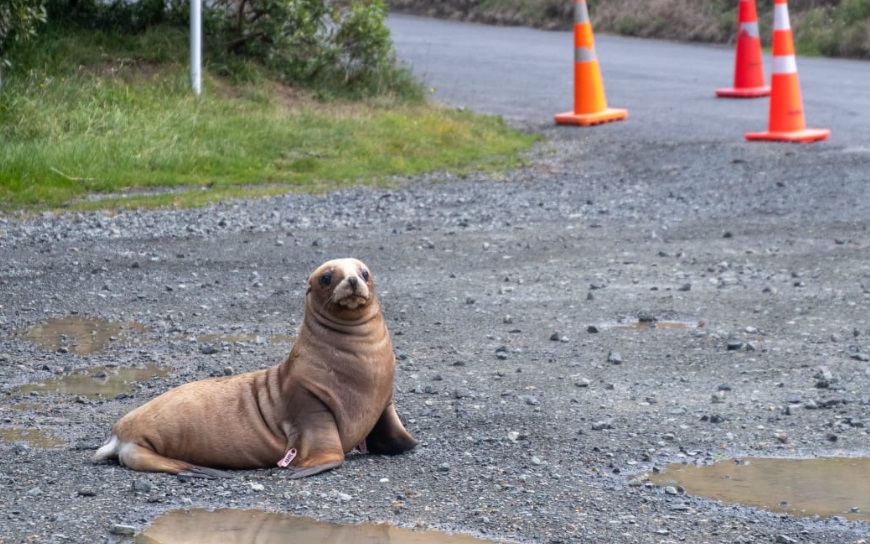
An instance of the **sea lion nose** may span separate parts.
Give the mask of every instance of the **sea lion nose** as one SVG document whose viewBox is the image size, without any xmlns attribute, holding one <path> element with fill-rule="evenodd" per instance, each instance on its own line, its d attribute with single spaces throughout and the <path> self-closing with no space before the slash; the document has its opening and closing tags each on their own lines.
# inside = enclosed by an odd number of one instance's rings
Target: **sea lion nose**
<svg viewBox="0 0 870 544">
<path fill-rule="evenodd" d="M 357 289 L 358 284 L 358 280 L 356 276 L 353 276 L 348 279 L 348 281 L 354 291 Z"/>
</svg>

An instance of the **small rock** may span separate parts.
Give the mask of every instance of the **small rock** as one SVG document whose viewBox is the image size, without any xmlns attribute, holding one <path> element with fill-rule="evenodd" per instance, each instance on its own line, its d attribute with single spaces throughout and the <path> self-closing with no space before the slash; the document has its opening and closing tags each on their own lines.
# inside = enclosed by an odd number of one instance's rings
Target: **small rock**
<svg viewBox="0 0 870 544">
<path fill-rule="evenodd" d="M 743 348 L 744 344 L 742 341 L 736 340 L 730 340 L 727 344 L 727 350 L 731 351 L 735 351 L 739 350 Z"/>
<path fill-rule="evenodd" d="M 599 328 L 597 326 L 593 325 L 589 325 L 587 328 L 587 332 L 592 333 L 597 333 L 599 332 Z"/>
<path fill-rule="evenodd" d="M 726 392 L 723 390 L 718 390 L 711 395 L 711 402 L 714 404 L 720 404 L 725 403 L 726 399 Z"/>
<path fill-rule="evenodd" d="M 97 495 L 97 491 L 93 488 L 87 487 L 83 488 L 80 488 L 77 492 L 78 495 L 84 497 L 93 497 Z"/>
<path fill-rule="evenodd" d="M 795 544 L 798 542 L 797 540 L 785 535 L 778 535 L 776 541 L 777 544 Z"/>
<path fill-rule="evenodd" d="M 574 385 L 577 387 L 584 388 L 588 387 L 591 383 L 590 379 L 585 378 L 581 378 L 576 381 L 575 381 Z"/>
<path fill-rule="evenodd" d="M 149 493 L 151 490 L 151 484 L 149 480 L 145 477 L 141 477 L 136 479 L 132 483 L 132 490 L 137 493 Z"/>
<path fill-rule="evenodd" d="M 536 406 L 540 404 L 539 400 L 535 396 L 529 395 L 520 395 L 518 398 L 524 402 L 528 405 L 532 406 Z"/>
<path fill-rule="evenodd" d="M 610 351 L 608 354 L 607 361 L 613 364 L 619 365 L 623 363 L 623 359 L 620 353 L 615 351 Z"/>
<path fill-rule="evenodd" d="M 677 489 L 673 486 L 666 486 L 664 489 L 665 493 L 669 495 L 674 495 L 674 496 L 679 494 Z"/>
<path fill-rule="evenodd" d="M 132 536 L 136 533 L 136 528 L 132 526 L 128 525 L 120 524 L 115 524 L 110 527 L 110 532 L 113 534 L 123 536 Z"/>
<path fill-rule="evenodd" d="M 230 376 L 234 374 L 234 370 L 233 367 L 229 366 L 228 366 L 224 368 L 223 371 L 224 376 Z"/>
<path fill-rule="evenodd" d="M 441 463 L 436 469 L 440 472 L 449 472 L 450 468 L 451 468 L 449 463 L 445 462 L 446 463 Z"/>
<path fill-rule="evenodd" d="M 510 315 L 506 315 L 505 317 L 504 315 L 503 322 L 505 324 L 511 324 L 513 323 L 513 319 Z"/>
<path fill-rule="evenodd" d="M 339 492 L 337 496 L 341 502 L 348 502 L 352 500 L 352 496 L 350 495 L 345 493 Z"/>
<path fill-rule="evenodd" d="M 825 381 L 830 382 L 834 379 L 832 373 L 828 367 L 824 366 L 819 366 L 816 373 L 814 376 L 816 379 Z"/>
<path fill-rule="evenodd" d="M 217 348 L 214 345 L 210 344 L 205 344 L 201 346 L 200 347 L 200 351 L 202 354 L 209 355 L 214 354 L 218 352 Z"/>
<path fill-rule="evenodd" d="M 263 491 L 265 488 L 263 484 L 259 483 L 251 483 L 250 486 L 251 489 L 256 492 Z"/>
<path fill-rule="evenodd" d="M 592 423 L 591 429 L 594 431 L 598 431 L 602 430 L 613 429 L 613 427 L 611 423 L 607 421 L 600 421 Z"/>
<path fill-rule="evenodd" d="M 532 456 L 531 459 L 531 463 L 534 465 L 541 465 L 542 463 L 542 461 L 536 456 Z"/>
<path fill-rule="evenodd" d="M 551 334 L 550 339 L 552 341 L 562 341 L 563 339 L 562 335 L 558 332 L 555 332 Z"/>
</svg>

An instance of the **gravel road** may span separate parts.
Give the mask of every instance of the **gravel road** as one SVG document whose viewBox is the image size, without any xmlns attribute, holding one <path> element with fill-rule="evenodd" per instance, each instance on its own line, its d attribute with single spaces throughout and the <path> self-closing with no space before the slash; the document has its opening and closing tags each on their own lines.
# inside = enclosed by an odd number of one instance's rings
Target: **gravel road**
<svg viewBox="0 0 870 544">
<path fill-rule="evenodd" d="M 396 187 L 229 202 L 201 210 L 50 214 L 0 217 L 0 431 L 39 430 L 54 440 L 0 441 L 0 542 L 124 542 L 166 511 L 189 508 L 241 508 L 300 514 L 337 522 L 379 521 L 410 527 L 453 530 L 524 543 L 793 542 L 854 543 L 866 541 L 870 525 L 840 517 L 799 517 L 724 504 L 646 482 L 644 475 L 675 462 L 693 464 L 752 457 L 864 456 L 870 447 L 865 424 L 870 414 L 870 200 L 867 196 L 870 151 L 843 141 L 801 146 L 745 143 L 738 138 L 639 138 L 614 124 L 587 130 L 557 128 L 527 117 L 513 121 L 546 137 L 519 170 L 454 177 L 443 173 L 396 181 Z M 256 369 L 283 361 L 301 317 L 306 276 L 321 262 L 341 255 L 361 258 L 373 270 L 398 356 L 395 405 L 420 445 L 413 453 L 390 458 L 356 455 L 334 472 L 290 482 L 280 469 L 240 472 L 232 479 L 187 481 L 87 461 L 118 417 L 166 389 L 192 380 Z M 59 316 L 143 325 L 117 333 L 103 350 L 77 355 L 74 336 L 49 349 L 23 337 L 23 331 Z M 23 390 L 20 386 L 96 370 L 155 366 L 169 372 L 134 383 L 127 392 L 102 397 Z"/>
</svg>

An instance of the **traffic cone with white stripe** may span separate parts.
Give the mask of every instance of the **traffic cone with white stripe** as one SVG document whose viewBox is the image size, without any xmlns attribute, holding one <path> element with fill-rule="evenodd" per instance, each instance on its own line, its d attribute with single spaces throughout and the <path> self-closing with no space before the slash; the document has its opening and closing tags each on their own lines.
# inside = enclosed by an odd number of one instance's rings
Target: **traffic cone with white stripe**
<svg viewBox="0 0 870 544">
<path fill-rule="evenodd" d="M 738 28 L 736 44 L 734 83 L 732 88 L 716 89 L 716 95 L 720 97 L 743 98 L 751 98 L 767 96 L 770 94 L 770 87 L 765 85 L 762 60 L 762 52 L 758 26 L 755 0 L 739 0 L 738 11 Z"/>
<path fill-rule="evenodd" d="M 628 115 L 628 110 L 608 108 L 605 96 L 599 64 L 595 53 L 593 32 L 585 0 L 576 0 L 574 22 L 575 61 L 574 66 L 574 111 L 554 115 L 556 123 L 587 126 L 625 119 Z"/>
<path fill-rule="evenodd" d="M 746 140 L 761 140 L 810 143 L 828 138 L 830 134 L 829 129 L 810 129 L 806 128 L 796 64 L 792 33 L 788 13 L 787 0 L 774 0 L 773 65 L 769 114 L 769 126 L 767 132 L 745 134 Z"/>
</svg>

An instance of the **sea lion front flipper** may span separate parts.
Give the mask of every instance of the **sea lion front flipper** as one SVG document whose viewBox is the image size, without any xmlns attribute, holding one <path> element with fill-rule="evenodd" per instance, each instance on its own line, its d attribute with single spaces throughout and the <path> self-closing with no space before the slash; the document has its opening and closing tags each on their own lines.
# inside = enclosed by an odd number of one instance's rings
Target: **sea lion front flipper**
<svg viewBox="0 0 870 544">
<path fill-rule="evenodd" d="M 290 472 L 290 479 L 298 479 L 313 475 L 333 469 L 343 464 L 343 459 L 340 461 L 336 461 L 313 466 L 304 468 L 299 468 L 293 467 L 287 468 Z"/>
<path fill-rule="evenodd" d="M 413 449 L 418 442 L 409 434 L 402 424 L 392 402 L 391 402 L 382 413 L 372 430 L 365 439 L 365 446 L 369 453 L 395 455 Z"/>
<path fill-rule="evenodd" d="M 343 464 L 345 457 L 338 429 L 332 413 L 327 410 L 311 411 L 302 411 L 307 414 L 305 425 L 298 434 L 289 432 L 287 451 L 282 459 L 277 462 L 278 466 L 285 468 L 289 471 L 291 479 L 297 479 L 316 474 L 335 468 Z"/>
</svg>

